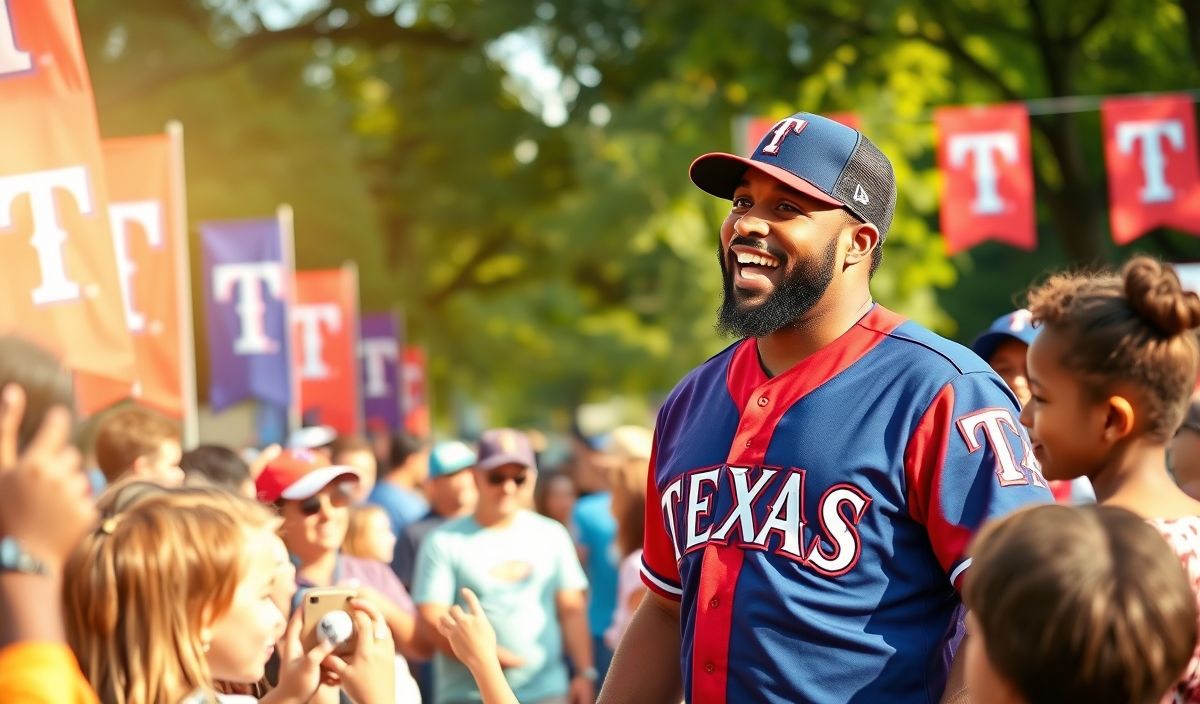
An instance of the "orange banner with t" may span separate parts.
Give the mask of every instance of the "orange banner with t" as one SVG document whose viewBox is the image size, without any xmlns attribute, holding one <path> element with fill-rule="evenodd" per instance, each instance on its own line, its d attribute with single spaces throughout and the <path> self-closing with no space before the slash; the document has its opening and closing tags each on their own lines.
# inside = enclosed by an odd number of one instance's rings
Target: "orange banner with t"
<svg viewBox="0 0 1200 704">
<path fill-rule="evenodd" d="M 125 383 L 133 380 L 134 352 L 126 325 L 108 221 L 108 207 L 95 106 L 73 6 L 69 0 L 0 0 L 0 159 L 0 256 L 5 272 L 0 284 L 0 331 L 20 333 L 52 349 L 69 368 Z"/>
<path fill-rule="evenodd" d="M 128 396 L 179 420 L 194 416 L 194 375 L 192 359 L 190 287 L 183 176 L 182 129 L 174 122 L 168 134 L 105 140 L 102 144 L 109 198 L 109 217 L 126 325 L 132 337 L 137 364 L 134 384 L 127 388 Z M 97 393 L 110 395 L 103 382 L 90 374 L 77 377 L 77 393 L 83 405 L 92 406 Z"/>
<path fill-rule="evenodd" d="M 299 386 L 300 408 L 304 425 L 329 425 L 342 435 L 361 433 L 363 429 L 358 350 L 358 291 L 357 270 L 352 264 L 335 269 L 296 272 L 296 302 L 292 312 L 295 368 Z"/>
</svg>

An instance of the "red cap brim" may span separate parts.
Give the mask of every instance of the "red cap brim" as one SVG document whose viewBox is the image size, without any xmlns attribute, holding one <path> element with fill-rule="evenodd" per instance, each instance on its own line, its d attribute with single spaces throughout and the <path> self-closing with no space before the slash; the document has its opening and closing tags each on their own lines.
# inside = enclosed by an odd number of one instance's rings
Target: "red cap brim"
<svg viewBox="0 0 1200 704">
<path fill-rule="evenodd" d="M 774 178 L 788 186 L 817 200 L 834 206 L 845 207 L 845 203 L 826 193 L 807 181 L 780 167 L 727 153 L 714 152 L 702 155 L 693 161 L 689 169 L 689 175 L 694 184 L 711 195 L 728 200 L 732 199 L 733 193 L 741 182 L 747 170 L 751 168 Z"/>
</svg>

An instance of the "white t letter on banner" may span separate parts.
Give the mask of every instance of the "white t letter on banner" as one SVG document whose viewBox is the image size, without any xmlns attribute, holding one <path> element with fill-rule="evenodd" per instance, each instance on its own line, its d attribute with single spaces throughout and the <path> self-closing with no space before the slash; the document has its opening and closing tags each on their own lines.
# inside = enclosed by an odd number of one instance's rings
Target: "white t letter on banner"
<svg viewBox="0 0 1200 704">
<path fill-rule="evenodd" d="M 138 269 L 129 252 L 129 226 L 134 223 L 142 228 L 150 246 L 156 249 L 163 249 L 165 242 L 161 205 L 158 201 L 149 200 L 124 203 L 109 203 L 109 215 L 117 261 L 118 275 L 128 328 L 132 333 L 139 334 L 146 330 L 147 323 L 145 315 L 134 307 L 133 275 Z"/>
<path fill-rule="evenodd" d="M 389 389 L 387 383 L 385 361 L 390 360 L 395 362 L 398 358 L 398 345 L 394 339 L 384 337 L 363 339 L 360 344 L 360 349 L 363 360 L 365 375 L 365 386 L 364 393 L 367 398 L 382 398 L 387 396 Z"/>
<path fill-rule="evenodd" d="M 995 215 L 1003 212 L 1005 204 L 998 191 L 998 172 L 995 160 L 996 152 L 1008 163 L 1015 163 L 1018 159 L 1018 148 L 1016 135 L 1011 132 L 985 132 L 956 135 L 951 137 L 948 145 L 950 162 L 953 167 L 962 167 L 968 155 L 972 157 L 973 164 L 972 175 L 976 196 L 971 205 L 971 211 L 978 215 Z"/>
<path fill-rule="evenodd" d="M 32 67 L 31 53 L 20 51 L 17 47 L 9 7 L 9 0 L 0 0 L 0 76 L 27 71 Z"/>
<path fill-rule="evenodd" d="M 321 330 L 322 324 L 331 331 L 338 331 L 341 326 L 341 310 L 335 303 L 297 305 L 293 313 L 295 322 L 300 326 L 300 339 L 302 358 L 300 374 L 303 379 L 326 379 L 330 377 L 330 370 L 323 360 L 323 336 Z"/>
<path fill-rule="evenodd" d="M 1160 137 L 1165 137 L 1169 145 L 1177 152 L 1182 152 L 1185 147 L 1184 131 L 1183 124 L 1178 120 L 1149 120 L 1124 122 L 1117 124 L 1116 134 L 1118 150 L 1125 154 L 1131 154 L 1136 143 L 1141 142 L 1141 165 L 1145 180 L 1145 186 L 1139 193 L 1140 201 L 1144 203 L 1168 202 L 1174 199 L 1175 191 L 1165 180 L 1166 161 Z"/>
<path fill-rule="evenodd" d="M 282 265 L 278 262 L 253 262 L 215 265 L 213 269 L 213 295 L 217 302 L 227 303 L 233 300 L 235 288 L 237 292 L 236 309 L 240 324 L 240 334 L 234 343 L 234 352 L 241 355 L 272 354 L 278 350 L 278 344 L 266 336 L 265 325 L 266 310 L 261 284 L 265 283 L 268 292 L 275 298 L 282 297 Z"/>
<path fill-rule="evenodd" d="M 74 301 L 80 298 L 80 286 L 67 278 L 62 248 L 69 237 L 59 220 L 55 205 L 54 190 L 61 189 L 67 191 L 75 200 L 82 215 L 91 215 L 92 205 L 86 167 L 75 166 L 0 178 L 0 231 L 13 227 L 12 212 L 15 199 L 22 195 L 29 195 L 33 224 L 33 235 L 30 241 L 37 253 L 42 276 L 41 285 L 33 291 L 33 302 L 37 305 Z"/>
</svg>

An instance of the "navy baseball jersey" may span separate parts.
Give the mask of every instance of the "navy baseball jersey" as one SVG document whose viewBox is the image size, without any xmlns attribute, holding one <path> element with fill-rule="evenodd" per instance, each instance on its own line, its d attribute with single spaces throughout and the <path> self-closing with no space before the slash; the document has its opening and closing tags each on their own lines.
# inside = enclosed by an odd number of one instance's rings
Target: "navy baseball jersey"
<svg viewBox="0 0 1200 704">
<path fill-rule="evenodd" d="M 643 579 L 659 595 L 681 601 L 682 670 L 687 700 L 704 704 L 758 702 L 930 704 L 939 700 L 961 632 L 962 604 L 957 591 L 969 562 L 965 550 L 980 524 L 1023 505 L 1051 500 L 1018 418 L 1017 402 L 1002 381 L 975 354 L 877 305 L 844 335 L 775 378 L 764 373 L 753 338 L 736 343 L 689 374 L 674 390 L 659 413 L 648 487 Z"/>
</svg>

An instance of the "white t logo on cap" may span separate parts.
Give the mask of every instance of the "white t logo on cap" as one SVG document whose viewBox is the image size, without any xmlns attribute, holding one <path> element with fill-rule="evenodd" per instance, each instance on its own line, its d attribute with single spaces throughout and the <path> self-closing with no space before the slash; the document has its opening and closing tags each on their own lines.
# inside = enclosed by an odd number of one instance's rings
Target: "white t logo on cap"
<svg viewBox="0 0 1200 704">
<path fill-rule="evenodd" d="M 790 134 L 799 134 L 808 124 L 807 120 L 792 117 L 783 119 L 772 128 L 773 138 L 767 145 L 762 148 L 762 153 L 772 155 L 777 155 L 781 147 L 783 140 Z"/>
<path fill-rule="evenodd" d="M 854 201 L 864 205 L 869 204 L 869 196 L 861 184 L 856 184 L 856 187 L 852 197 Z"/>
</svg>

